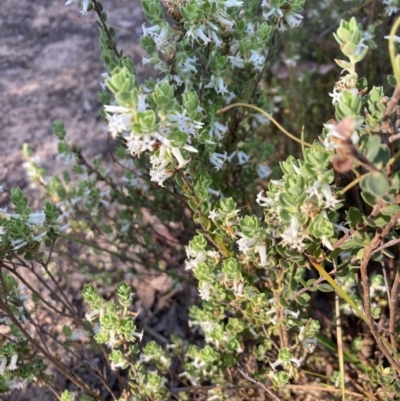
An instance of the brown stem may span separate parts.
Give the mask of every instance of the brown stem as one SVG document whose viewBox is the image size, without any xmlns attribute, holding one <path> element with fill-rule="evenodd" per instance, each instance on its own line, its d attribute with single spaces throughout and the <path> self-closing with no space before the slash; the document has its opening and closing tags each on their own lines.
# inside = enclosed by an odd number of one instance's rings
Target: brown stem
<svg viewBox="0 0 400 401">
<path fill-rule="evenodd" d="M 397 344 L 396 339 L 394 335 L 395 331 L 395 323 L 397 307 L 398 294 L 400 275 L 399 277 L 400 267 L 399 263 L 397 263 L 397 267 L 390 294 L 389 303 L 390 308 L 389 327 L 390 338 L 391 344 L 394 350 L 397 351 Z"/>
<path fill-rule="evenodd" d="M 382 240 L 389 232 L 400 216 L 400 212 L 394 215 L 385 227 L 382 232 L 377 231 L 369 245 L 364 248 L 364 255 L 360 266 L 360 270 L 363 293 L 363 300 L 364 310 L 368 325 L 377 345 L 389 362 L 396 370 L 400 375 L 400 364 L 398 358 L 393 357 L 377 331 L 371 312 L 368 274 L 367 270 L 370 258 L 378 247 Z"/>
<path fill-rule="evenodd" d="M 69 368 L 62 363 L 56 358 L 44 349 L 38 341 L 36 341 L 13 314 L 8 305 L 6 298 L 5 288 L 2 275 L 0 270 L 0 276 L 3 292 L 5 299 L 3 300 L 0 296 L 0 308 L 6 312 L 8 317 L 12 322 L 29 342 L 35 347 L 37 351 L 41 352 L 45 358 L 51 362 L 57 369 L 79 387 L 99 401 L 105 401 L 102 397 L 77 376 L 73 373 L 69 371 Z"/>
</svg>

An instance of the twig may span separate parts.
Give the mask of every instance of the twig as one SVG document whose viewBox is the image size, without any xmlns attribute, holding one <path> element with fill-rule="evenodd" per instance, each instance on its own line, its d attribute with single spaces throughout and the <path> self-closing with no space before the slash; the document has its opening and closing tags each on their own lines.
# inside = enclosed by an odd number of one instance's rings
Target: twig
<svg viewBox="0 0 400 401">
<path fill-rule="evenodd" d="M 266 391 L 268 395 L 278 401 L 282 401 L 280 398 L 264 385 L 258 381 L 250 377 L 247 373 L 243 371 L 238 363 L 236 367 L 240 374 L 242 374 L 243 377 L 252 382 L 255 384 L 259 385 L 261 387 Z"/>
<path fill-rule="evenodd" d="M 114 41 L 111 35 L 108 27 L 106 23 L 102 21 L 101 17 L 102 13 L 97 2 L 97 0 L 93 0 L 94 6 L 94 8 L 99 18 L 101 24 L 106 34 L 108 39 L 113 42 L 113 44 L 112 48 L 118 60 L 121 57 L 117 49 Z"/>
<path fill-rule="evenodd" d="M 344 366 L 343 347 L 343 343 L 341 323 L 340 314 L 340 300 L 337 292 L 335 295 L 335 301 L 336 323 L 336 327 L 337 341 L 338 353 L 339 365 L 341 385 L 340 384 L 342 399 L 342 401 L 345 401 L 345 393 L 344 370 Z"/>
<path fill-rule="evenodd" d="M 393 357 L 380 336 L 376 329 L 374 320 L 372 319 L 370 300 L 368 275 L 367 268 L 371 257 L 381 241 L 388 233 L 400 216 L 400 211 L 394 215 L 392 217 L 381 233 L 377 231 L 369 245 L 364 248 L 364 256 L 361 262 L 360 269 L 361 279 L 363 290 L 363 300 L 364 310 L 368 325 L 373 336 L 378 346 L 388 361 L 396 370 L 400 375 L 400 364 L 397 358 Z"/>
<path fill-rule="evenodd" d="M 399 281 L 400 279 L 399 275 L 400 267 L 399 262 L 397 262 L 396 273 L 393 282 L 389 299 L 390 314 L 389 319 L 389 332 L 391 344 L 394 350 L 397 352 L 397 343 L 396 339 L 394 335 L 396 315 L 398 298 Z"/>
<path fill-rule="evenodd" d="M 394 239 L 390 241 L 389 241 L 383 245 L 374 250 L 374 253 L 376 253 L 386 248 L 390 247 L 399 243 L 400 243 L 400 238 L 396 238 L 398 239 Z"/>
</svg>

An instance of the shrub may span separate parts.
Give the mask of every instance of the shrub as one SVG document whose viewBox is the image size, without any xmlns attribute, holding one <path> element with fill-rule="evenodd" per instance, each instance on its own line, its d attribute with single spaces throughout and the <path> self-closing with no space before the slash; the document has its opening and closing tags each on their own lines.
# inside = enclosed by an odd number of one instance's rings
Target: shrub
<svg viewBox="0 0 400 401">
<path fill-rule="evenodd" d="M 387 75 L 389 87 L 371 86 L 359 74 L 360 64 L 375 45 L 373 33 L 386 28 L 382 19 L 370 20 L 366 28 L 353 17 L 341 20 L 334 37 L 343 55 L 334 62 L 343 70 L 328 96 L 318 87 L 312 88 L 313 115 L 320 117 L 327 111 L 326 100 L 333 102 L 331 121 L 282 121 L 277 101 L 307 113 L 300 103 L 307 94 L 284 96 L 285 84 L 270 76 L 270 62 L 285 57 L 293 81 L 301 89 L 311 84 L 312 75 L 295 70 L 296 60 L 289 59 L 281 38 L 292 38 L 294 48 L 303 44 L 292 32 L 312 32 L 314 22 L 302 25 L 304 0 L 214 0 L 142 0 L 143 11 L 150 25 L 144 25 L 140 43 L 148 56 L 142 60 L 158 71 L 158 76 L 139 84 L 132 61 L 119 50 L 102 4 L 95 0 L 81 0 L 82 14 L 97 13 L 102 56 L 107 72 L 99 98 L 103 105 L 101 113 L 116 149 L 112 158 L 125 169 L 122 177 L 110 171 L 100 158 L 88 163 L 79 148 L 69 142 L 63 122 L 57 121 L 53 127 L 58 140 L 58 158 L 71 166 L 61 177 L 44 178 L 46 173 L 33 161 L 28 146 L 25 150 L 32 178 L 43 185 L 49 200 L 42 210 L 33 211 L 25 194 L 16 187 L 9 192 L 14 212 L 0 209 L 1 273 L 0 307 L 3 323 L 9 326 L 0 349 L 1 392 L 35 383 L 51 388 L 60 400 L 86 399 L 155 400 L 180 399 L 237 400 L 263 396 L 273 400 L 288 399 L 307 389 L 345 399 L 396 400 L 400 393 L 399 325 L 397 321 L 399 272 L 400 176 L 398 139 L 399 61 L 395 51 L 397 21 L 389 37 L 394 75 Z M 169 273 L 178 289 L 195 277 L 201 302 L 190 306 L 188 335 L 155 336 L 158 342 L 149 339 L 152 329 L 135 319 L 132 287 L 124 280 L 116 286 L 114 297 L 104 296 L 101 289 L 121 280 L 127 267 L 139 274 Z M 84 359 L 84 369 L 94 375 L 96 386 L 68 366 L 67 357 L 78 359 L 82 336 L 90 340 L 93 352 L 105 359 L 104 370 Z M 90 310 L 83 318 L 63 270 L 67 262 L 88 278 L 81 295 Z M 76 386 L 59 394 L 46 364 L 58 370 Z M 398 12 L 397 2 L 384 1 L 378 6 L 380 18 Z M 313 10 L 306 9 L 307 21 L 318 16 L 329 2 L 322 2 Z M 59 358 L 48 345 L 48 341 L 65 349 L 65 359 Z M 373 344 L 375 356 L 361 354 L 366 339 Z M 329 360 L 335 370 L 328 377 L 323 370 L 323 360 Z M 55 324 L 42 326 L 41 317 L 49 315 Z M 55 321 L 63 316 L 62 341 Z M 326 309 L 324 321 L 314 309 Z M 314 57 L 311 44 L 304 57 Z M 282 126 L 292 126 L 297 134 L 291 134 Z M 161 235 L 154 224 L 167 228 Z M 115 388 L 109 384 L 116 378 Z"/>
</svg>

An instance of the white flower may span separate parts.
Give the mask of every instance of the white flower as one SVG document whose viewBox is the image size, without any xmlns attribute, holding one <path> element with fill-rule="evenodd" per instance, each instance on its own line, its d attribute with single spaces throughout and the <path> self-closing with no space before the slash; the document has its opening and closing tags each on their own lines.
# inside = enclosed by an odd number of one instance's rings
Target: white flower
<svg viewBox="0 0 400 401">
<path fill-rule="evenodd" d="M 223 78 L 219 77 L 217 80 L 217 87 L 216 92 L 220 94 L 223 94 L 228 93 L 227 86 L 224 82 Z"/>
<path fill-rule="evenodd" d="M 321 240 L 322 244 L 327 248 L 332 251 L 333 251 L 333 247 L 331 243 L 328 238 L 329 237 L 323 236 L 322 235 Z"/>
<path fill-rule="evenodd" d="M 19 390 L 24 388 L 28 383 L 28 379 L 19 380 L 16 378 L 14 378 L 9 382 L 8 387 L 10 390 L 14 389 Z"/>
<path fill-rule="evenodd" d="M 299 14 L 295 13 L 289 13 L 285 14 L 284 18 L 289 27 L 294 28 L 299 26 L 303 18 L 304 17 Z"/>
<path fill-rule="evenodd" d="M 325 198 L 325 208 L 334 208 L 336 204 L 341 202 L 341 201 L 335 198 L 331 191 L 331 187 L 327 184 L 323 184 L 321 188 L 321 191 Z"/>
<path fill-rule="evenodd" d="M 393 41 L 397 43 L 400 43 L 400 37 L 396 36 L 393 36 Z M 388 40 L 392 37 L 390 36 L 385 36 L 384 39 L 388 39 Z"/>
<path fill-rule="evenodd" d="M 255 50 L 251 50 L 251 55 L 247 62 L 249 62 L 253 64 L 255 69 L 259 71 L 263 68 L 265 61 L 265 56 L 262 55 Z"/>
<path fill-rule="evenodd" d="M 245 64 L 245 60 L 243 58 L 235 56 L 228 56 L 229 59 L 233 67 L 240 68 L 244 68 Z"/>
<path fill-rule="evenodd" d="M 90 322 L 91 322 L 95 319 L 99 317 L 101 313 L 100 310 L 93 310 L 92 312 L 88 314 L 87 312 L 85 315 L 85 319 L 89 321 Z"/>
<path fill-rule="evenodd" d="M 28 244 L 28 242 L 26 240 L 22 239 L 18 239 L 16 240 L 12 240 L 11 243 L 12 247 L 13 245 L 13 250 L 17 250 Z"/>
<path fill-rule="evenodd" d="M 237 153 L 238 163 L 240 165 L 242 165 L 247 162 L 250 158 L 250 156 L 246 154 L 246 153 L 242 151 L 238 151 Z"/>
<path fill-rule="evenodd" d="M 210 30 L 210 35 L 216 46 L 219 47 L 221 46 L 223 42 L 222 41 L 218 36 L 214 30 Z"/>
<path fill-rule="evenodd" d="M 295 367 L 300 367 L 302 362 L 303 362 L 303 358 L 298 359 L 296 358 L 292 358 L 289 360 L 297 366 Z M 270 365 L 273 370 L 276 370 L 276 368 L 286 362 L 279 359 L 277 361 Z"/>
<path fill-rule="evenodd" d="M 4 374 L 7 363 L 7 359 L 6 357 L 2 357 L 0 361 L 0 375 L 3 375 Z"/>
<path fill-rule="evenodd" d="M 138 338 L 140 342 L 142 341 L 144 333 L 143 329 L 142 332 L 133 332 L 132 335 Z"/>
<path fill-rule="evenodd" d="M 18 355 L 17 354 L 13 354 L 15 355 L 12 355 L 10 363 L 7 368 L 7 370 L 15 370 L 17 369 L 17 365 L 16 364 L 18 359 Z"/>
<path fill-rule="evenodd" d="M 308 352 L 313 353 L 317 344 L 317 342 L 316 338 L 312 338 L 310 339 L 305 339 L 302 343 L 303 346 Z"/>
<path fill-rule="evenodd" d="M 219 13 L 216 17 L 221 24 L 225 26 L 228 30 L 232 29 L 234 23 L 233 21 L 228 19 L 222 15 L 220 14 Z"/>
<path fill-rule="evenodd" d="M 319 191 L 321 186 L 320 182 L 319 181 L 315 181 L 312 186 L 307 188 L 305 192 L 308 194 L 310 199 L 314 196 L 318 198 L 319 200 L 321 197 L 321 195 Z"/>
<path fill-rule="evenodd" d="M 252 238 L 250 239 L 244 236 L 243 235 L 240 231 L 235 234 L 243 237 L 241 238 L 236 242 L 238 246 L 240 252 L 246 253 L 251 250 L 255 246 L 257 241 L 256 240 Z"/>
<path fill-rule="evenodd" d="M 289 228 L 284 232 L 280 235 L 283 241 L 291 246 L 291 248 L 296 249 L 300 251 L 303 250 L 306 245 L 303 242 L 306 236 L 298 230 L 301 228 L 300 222 L 299 222 L 297 217 L 293 216 L 291 219 L 291 223 Z"/>
<path fill-rule="evenodd" d="M 223 3 L 226 8 L 233 7 L 239 7 L 243 6 L 243 1 L 239 0 L 227 0 Z"/>
<path fill-rule="evenodd" d="M 148 106 L 146 102 L 146 99 L 147 95 L 145 94 L 139 94 L 138 97 L 138 103 L 137 110 L 138 112 L 142 112 L 146 110 Z"/>
<path fill-rule="evenodd" d="M 206 45 L 211 42 L 211 39 L 205 35 L 204 31 L 205 27 L 203 26 L 198 26 L 192 25 L 187 31 L 185 37 L 190 38 L 197 40 L 201 39 L 205 45 Z"/>
<path fill-rule="evenodd" d="M 393 14 L 395 14 L 399 11 L 398 2 L 397 0 L 383 0 L 383 4 L 388 6 L 385 10 L 387 15 L 390 16 Z"/>
<path fill-rule="evenodd" d="M 224 135 L 227 131 L 228 128 L 224 125 L 217 121 L 216 121 L 212 123 L 212 124 L 209 131 L 210 136 L 216 137 L 219 140 L 223 139 Z"/>
<path fill-rule="evenodd" d="M 178 161 L 178 165 L 177 168 L 181 168 L 185 166 L 190 160 L 191 159 L 185 160 L 183 157 L 181 153 L 180 148 L 176 147 L 172 147 L 171 150 L 171 152 L 177 160 Z"/>
<path fill-rule="evenodd" d="M 283 11 L 278 7 L 276 8 L 271 5 L 265 0 L 262 3 L 262 7 L 264 8 L 268 8 L 271 10 L 267 13 L 265 12 L 264 11 L 263 16 L 266 20 L 268 20 L 272 17 L 281 18 L 283 17 Z"/>
<path fill-rule="evenodd" d="M 267 266 L 266 252 L 267 248 L 265 244 L 261 244 L 263 245 L 258 245 L 257 248 L 259 254 L 260 260 L 259 265 L 262 266 Z"/>
<path fill-rule="evenodd" d="M 227 152 L 224 152 L 223 154 L 215 152 L 210 156 L 210 162 L 215 166 L 215 170 L 218 171 L 221 169 L 227 159 Z"/>
<path fill-rule="evenodd" d="M 88 9 L 91 4 L 93 7 L 93 2 L 90 0 L 81 0 L 81 15 L 85 15 L 88 13 Z M 69 0 L 64 4 L 67 6 L 78 0 Z"/>
<path fill-rule="evenodd" d="M 150 135 L 140 135 L 132 132 L 130 136 L 126 138 L 126 143 L 128 152 L 133 156 L 138 156 L 143 152 L 147 150 L 149 151 L 153 151 L 153 147 L 157 141 Z"/>
<path fill-rule="evenodd" d="M 166 179 L 170 178 L 173 174 L 172 172 L 166 169 L 166 168 L 169 163 L 168 161 L 164 160 L 159 157 L 155 155 L 152 155 L 150 159 L 150 160 L 152 164 L 152 168 L 150 171 L 151 181 L 156 182 L 159 186 L 164 186 L 163 183 Z"/>
<path fill-rule="evenodd" d="M 46 231 L 43 232 L 37 235 L 32 237 L 33 241 L 40 242 L 42 239 L 47 233 Z"/>
<path fill-rule="evenodd" d="M 206 301 L 210 300 L 211 296 L 211 284 L 207 282 L 201 281 L 199 287 L 199 295 L 201 299 Z"/>
<path fill-rule="evenodd" d="M 40 227 L 43 226 L 44 223 L 46 219 L 44 211 L 42 210 L 43 211 L 39 211 L 32 213 L 30 213 L 28 217 L 28 224 L 35 225 Z"/>
<path fill-rule="evenodd" d="M 152 26 L 146 29 L 145 22 L 142 26 L 144 36 L 151 36 L 151 34 L 156 33 L 158 33 L 161 29 L 161 27 L 157 25 Z"/>
<path fill-rule="evenodd" d="M 335 104 L 340 102 L 340 97 L 341 99 L 342 92 L 336 89 L 334 89 L 332 93 L 328 93 L 330 94 L 328 95 L 332 97 L 332 104 L 335 105 Z"/>
<path fill-rule="evenodd" d="M 116 370 L 118 368 L 126 369 L 124 368 L 127 366 L 127 362 L 123 360 L 124 361 L 117 362 L 119 363 L 113 363 L 115 362 L 111 361 L 111 368 L 112 370 Z"/>
<path fill-rule="evenodd" d="M 196 65 L 195 66 L 196 60 L 196 58 L 192 57 L 188 57 L 184 60 L 182 68 L 181 69 L 182 72 L 187 73 L 191 71 L 195 73 L 197 72 Z"/>
<path fill-rule="evenodd" d="M 257 167 L 257 173 L 260 179 L 264 179 L 269 177 L 270 176 L 272 171 L 268 165 L 260 164 Z"/>
<path fill-rule="evenodd" d="M 214 210 L 211 210 L 209 214 L 209 218 L 214 222 L 215 222 L 215 219 L 221 217 L 222 215 L 222 214 L 217 212 L 215 208 Z"/>
<path fill-rule="evenodd" d="M 188 258 L 185 262 L 185 270 L 191 270 L 195 269 L 198 265 L 206 261 L 207 259 L 205 252 L 201 251 L 197 252 L 193 250 L 189 245 L 187 248 L 186 246 L 186 251 Z"/>
<path fill-rule="evenodd" d="M 134 118 L 133 114 L 130 109 L 125 107 L 119 106 L 105 105 L 104 108 L 106 112 L 106 116 L 108 123 L 108 130 L 111 134 L 114 139 L 120 134 L 124 132 L 130 132 Z M 108 114 L 112 112 L 114 114 Z"/>
<path fill-rule="evenodd" d="M 261 191 L 257 196 L 256 201 L 261 207 L 269 207 L 273 205 L 275 201 L 269 198 L 261 195 L 265 191 Z"/>
<path fill-rule="evenodd" d="M 215 195 L 215 196 L 224 198 L 224 196 L 221 192 L 220 190 L 215 190 L 209 187 L 208 189 L 207 187 L 207 191 L 213 195 Z"/>
</svg>

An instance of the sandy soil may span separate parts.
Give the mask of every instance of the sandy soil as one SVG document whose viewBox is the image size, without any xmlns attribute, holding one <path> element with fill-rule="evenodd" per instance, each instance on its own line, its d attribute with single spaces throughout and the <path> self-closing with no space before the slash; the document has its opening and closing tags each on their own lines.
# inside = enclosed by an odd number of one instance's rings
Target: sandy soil
<svg viewBox="0 0 400 401">
<path fill-rule="evenodd" d="M 19 186 L 26 190 L 29 183 L 23 165 L 22 145 L 25 141 L 30 145 L 42 166 L 52 169 L 56 146 L 55 138 L 52 132 L 53 120 L 60 119 L 65 121 L 69 137 L 83 148 L 88 157 L 107 152 L 106 135 L 103 130 L 104 124 L 98 116 L 99 104 L 96 96 L 100 88 L 101 73 L 105 71 L 99 56 L 98 29 L 94 23 L 96 15 L 80 16 L 78 3 L 65 7 L 62 0 L 3 0 L 0 10 L 0 89 L 2 93 L 0 104 L 2 115 L 0 121 L 0 183 L 7 190 L 12 186 Z M 143 53 L 138 44 L 139 37 L 144 19 L 139 0 L 115 0 L 103 4 L 108 14 L 108 21 L 117 31 L 116 41 L 138 66 L 138 76 L 143 78 L 144 70 L 140 61 Z"/>
</svg>

